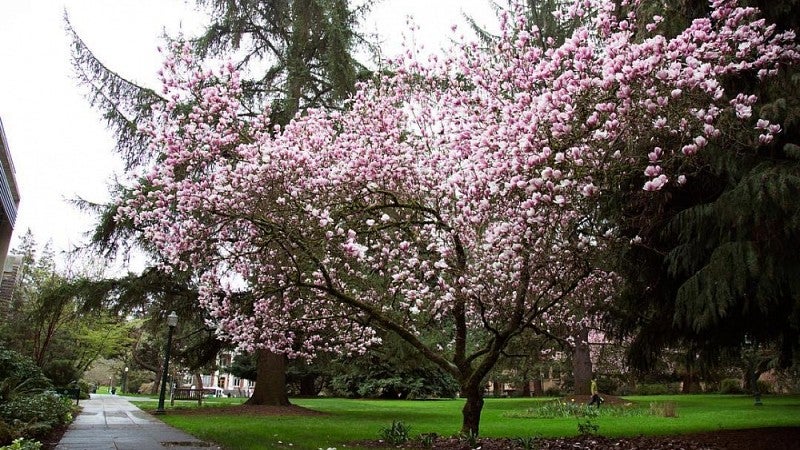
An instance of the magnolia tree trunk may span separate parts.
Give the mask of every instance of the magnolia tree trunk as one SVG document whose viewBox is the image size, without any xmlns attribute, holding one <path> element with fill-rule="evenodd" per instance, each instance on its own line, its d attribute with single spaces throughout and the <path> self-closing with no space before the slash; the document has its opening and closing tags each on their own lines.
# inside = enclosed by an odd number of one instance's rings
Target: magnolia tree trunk
<svg viewBox="0 0 800 450">
<path fill-rule="evenodd" d="M 263 349 L 257 351 L 257 374 L 256 385 L 252 395 L 245 403 L 247 405 L 257 405 L 288 406 L 291 404 L 286 393 L 286 357 L 281 354 L 277 354 Z"/>
<path fill-rule="evenodd" d="M 572 361 L 573 365 L 574 387 L 574 391 L 576 395 L 589 395 L 592 373 L 592 366 L 588 341 L 589 332 L 589 328 L 582 328 L 578 334 L 573 352 L 573 356 Z"/>
<path fill-rule="evenodd" d="M 317 396 L 318 390 L 316 384 L 317 375 L 312 374 L 308 375 L 304 375 L 300 380 L 300 385 L 299 394 L 302 396 Z"/>
<path fill-rule="evenodd" d="M 461 433 L 473 436 L 478 436 L 481 413 L 484 402 L 483 395 L 483 387 L 478 383 L 473 382 L 461 387 L 461 393 L 467 399 L 462 410 L 463 419 Z"/>
<path fill-rule="evenodd" d="M 205 386 L 203 384 L 202 376 L 199 372 L 195 372 L 193 376 L 196 388 L 197 389 L 204 389 Z"/>
<path fill-rule="evenodd" d="M 521 393 L 520 394 L 521 397 L 531 397 L 531 381 L 526 378 L 521 384 L 520 389 Z"/>
</svg>

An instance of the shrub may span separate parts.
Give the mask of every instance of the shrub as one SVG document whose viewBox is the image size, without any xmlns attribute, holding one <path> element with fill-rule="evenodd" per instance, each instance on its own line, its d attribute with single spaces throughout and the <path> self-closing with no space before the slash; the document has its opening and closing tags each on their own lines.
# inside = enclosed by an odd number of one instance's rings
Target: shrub
<svg viewBox="0 0 800 450">
<path fill-rule="evenodd" d="M 599 431 L 599 425 L 594 423 L 590 420 L 587 419 L 585 422 L 579 422 L 577 426 L 578 427 L 578 431 L 581 436 L 590 436 L 597 435 Z"/>
<path fill-rule="evenodd" d="M 599 392 L 604 393 L 611 394 L 617 391 L 619 386 L 619 382 L 613 378 L 605 377 L 601 377 L 597 379 L 597 384 Z"/>
<path fill-rule="evenodd" d="M 553 387 L 544 390 L 544 395 L 548 397 L 560 397 L 562 396 L 562 392 L 559 388 Z"/>
<path fill-rule="evenodd" d="M 73 385 L 80 377 L 79 371 L 75 368 L 72 360 L 59 359 L 55 359 L 48 362 L 43 368 L 44 375 L 48 377 L 56 387 L 65 388 Z"/>
<path fill-rule="evenodd" d="M 678 417 L 677 412 L 677 404 L 673 401 L 669 401 L 665 402 L 654 402 L 650 403 L 650 413 L 656 416 L 672 418 Z"/>
<path fill-rule="evenodd" d="M 759 393 L 764 394 L 768 394 L 773 392 L 773 388 L 772 383 L 769 382 L 764 380 L 757 380 L 757 385 Z"/>
<path fill-rule="evenodd" d="M 38 441 L 30 440 L 22 438 L 18 438 L 9 445 L 0 447 L 0 450 L 39 450 L 42 448 L 42 444 Z"/>
<path fill-rule="evenodd" d="M 18 437 L 15 429 L 10 425 L 3 420 L 0 420 L 0 446 L 10 444 L 14 439 Z"/>
<path fill-rule="evenodd" d="M 460 433 L 459 440 L 470 449 L 480 449 L 478 435 L 470 431 L 471 432 Z"/>
<path fill-rule="evenodd" d="M 433 448 L 435 442 L 438 437 L 438 433 L 422 433 L 416 438 L 424 448 Z"/>
<path fill-rule="evenodd" d="M 411 427 L 406 425 L 403 421 L 398 420 L 392 422 L 391 426 L 382 429 L 380 433 L 381 438 L 387 443 L 393 446 L 398 446 L 404 444 L 409 441 L 409 435 Z"/>
<path fill-rule="evenodd" d="M 504 417 L 515 418 L 549 419 L 556 418 L 566 418 L 570 417 L 585 418 L 610 417 L 631 417 L 644 415 L 646 411 L 631 404 L 621 405 L 613 405 L 605 406 L 600 408 L 588 405 L 582 402 L 566 402 L 558 400 L 559 401 L 547 402 L 533 408 L 529 408 L 524 411 L 511 411 L 503 414 Z"/>
<path fill-rule="evenodd" d="M 77 386 L 80 390 L 80 399 L 88 399 L 90 398 L 89 394 L 91 390 L 91 386 L 88 382 L 84 380 L 81 380 L 77 382 Z"/>
<path fill-rule="evenodd" d="M 527 437 L 519 437 L 514 440 L 515 443 L 524 450 L 535 450 L 537 447 L 537 438 L 532 436 Z"/>
<path fill-rule="evenodd" d="M 740 380 L 733 378 L 725 378 L 720 383 L 720 394 L 741 394 L 744 392 Z"/>
<path fill-rule="evenodd" d="M 630 384 L 625 383 L 618 386 L 617 388 L 613 393 L 614 395 L 619 396 L 626 396 L 633 395 L 635 391 Z"/>
<path fill-rule="evenodd" d="M 0 403 L 8 401 L 18 395 L 37 392 L 52 388 L 51 382 L 46 378 L 42 372 L 30 358 L 11 350 L 0 347 Z"/>
<path fill-rule="evenodd" d="M 70 400 L 62 398 L 51 392 L 44 392 L 38 394 L 22 396 L 18 396 L 0 406 L 0 417 L 14 427 L 17 433 L 25 437 L 38 437 L 50 431 L 53 427 L 67 423 L 72 420 L 72 409 Z"/>
<path fill-rule="evenodd" d="M 637 386 L 635 391 L 636 395 L 665 395 L 670 393 L 670 390 L 668 386 L 663 384 L 641 384 Z"/>
</svg>

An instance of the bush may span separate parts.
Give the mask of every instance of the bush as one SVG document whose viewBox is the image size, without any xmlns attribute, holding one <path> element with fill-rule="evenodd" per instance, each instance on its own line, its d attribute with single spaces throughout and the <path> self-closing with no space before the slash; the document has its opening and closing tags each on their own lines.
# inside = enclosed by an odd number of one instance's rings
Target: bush
<svg viewBox="0 0 800 450">
<path fill-rule="evenodd" d="M 427 398 L 452 398 L 458 391 L 458 385 L 453 378 L 437 369 L 431 370 L 420 368 L 409 370 L 399 370 L 387 369 L 377 366 L 369 371 L 365 371 L 341 374 L 332 378 L 329 387 L 334 396 L 353 398 L 416 399 Z"/>
<path fill-rule="evenodd" d="M 664 384 L 641 384 L 637 386 L 635 391 L 636 395 L 644 395 L 642 396 L 651 395 L 665 395 L 670 393 L 670 390 L 668 386 Z"/>
<path fill-rule="evenodd" d="M 74 385 L 80 377 L 80 374 L 74 366 L 73 360 L 55 359 L 47 363 L 43 368 L 44 375 L 48 377 L 56 387 L 65 388 Z"/>
<path fill-rule="evenodd" d="M 740 380 L 733 378 L 726 378 L 721 381 L 719 390 L 721 394 L 742 394 L 744 391 Z"/>
<path fill-rule="evenodd" d="M 53 392 L 44 392 L 38 394 L 22 396 L 18 396 L 0 406 L 0 418 L 10 424 L 15 429 L 15 433 L 25 437 L 39 437 L 47 433 L 54 427 L 68 423 L 72 420 L 72 408 L 70 399 L 63 399 Z"/>
<path fill-rule="evenodd" d="M 4 445 L 9 444 L 18 437 L 15 429 L 10 425 L 3 420 L 0 420 L 0 446 Z"/>
<path fill-rule="evenodd" d="M 42 372 L 30 358 L 11 350 L 0 347 L 0 403 L 8 401 L 19 395 L 38 392 L 52 388 L 52 383 L 46 378 Z"/>
<path fill-rule="evenodd" d="M 594 423 L 590 420 L 586 420 L 585 422 L 579 422 L 577 426 L 579 434 L 582 436 L 593 436 L 599 434 L 599 425 Z"/>
<path fill-rule="evenodd" d="M 672 418 L 678 417 L 677 412 L 677 404 L 673 401 L 669 401 L 665 402 L 653 402 L 649 404 L 650 410 L 650 414 L 657 416 L 663 417 Z"/>
<path fill-rule="evenodd" d="M 9 445 L 0 447 L 0 450 L 39 450 L 42 448 L 42 444 L 37 441 L 29 440 L 22 438 L 18 438 Z"/>
<path fill-rule="evenodd" d="M 408 442 L 410 437 L 409 435 L 411 427 L 406 425 L 403 421 L 392 421 L 391 426 L 382 429 L 380 433 L 381 438 L 387 443 L 393 446 L 397 446 L 402 445 Z"/>
<path fill-rule="evenodd" d="M 562 395 L 562 391 L 558 388 L 554 387 L 552 387 L 544 390 L 544 395 L 547 397 L 561 397 Z"/>
<path fill-rule="evenodd" d="M 619 382 L 613 378 L 605 377 L 601 377 L 597 379 L 597 384 L 599 392 L 604 393 L 611 394 L 617 391 L 619 386 Z"/>
<path fill-rule="evenodd" d="M 92 388 L 88 382 L 84 380 L 81 380 L 77 382 L 77 386 L 80 390 L 80 399 L 88 399 L 90 398 L 89 393 L 90 393 Z"/>
<path fill-rule="evenodd" d="M 626 384 L 621 384 L 613 393 L 613 395 L 620 396 L 627 396 L 632 395 L 636 392 L 635 391 L 630 384 L 624 383 Z"/>
<path fill-rule="evenodd" d="M 764 394 L 768 394 L 773 393 L 773 388 L 772 383 L 769 382 L 764 380 L 757 380 L 757 385 L 759 393 Z"/>
</svg>

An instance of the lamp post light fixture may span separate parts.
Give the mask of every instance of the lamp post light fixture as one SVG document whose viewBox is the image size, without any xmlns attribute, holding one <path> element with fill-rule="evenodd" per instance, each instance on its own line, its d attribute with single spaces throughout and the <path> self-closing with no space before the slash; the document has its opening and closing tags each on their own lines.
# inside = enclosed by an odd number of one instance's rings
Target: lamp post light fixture
<svg viewBox="0 0 800 450">
<path fill-rule="evenodd" d="M 177 324 L 178 316 L 173 310 L 167 318 L 168 329 L 167 340 L 165 348 L 165 357 L 162 374 L 158 406 L 154 414 L 165 414 L 164 405 L 169 363 L 171 345 L 173 330 Z"/>
<path fill-rule="evenodd" d="M 129 368 L 127 367 L 124 368 L 124 369 L 122 385 L 122 392 L 123 394 L 127 392 L 127 380 Z"/>
</svg>

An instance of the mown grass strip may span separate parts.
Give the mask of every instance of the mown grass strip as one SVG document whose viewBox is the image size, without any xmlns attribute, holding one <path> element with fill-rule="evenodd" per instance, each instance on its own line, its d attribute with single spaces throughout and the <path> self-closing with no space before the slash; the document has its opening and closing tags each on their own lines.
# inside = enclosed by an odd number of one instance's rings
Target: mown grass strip
<svg viewBox="0 0 800 450">
<path fill-rule="evenodd" d="M 460 427 L 463 400 L 397 401 L 315 398 L 293 400 L 293 404 L 325 413 L 313 416 L 258 416 L 227 413 L 214 413 L 212 408 L 206 414 L 181 415 L 179 411 L 160 417 L 166 422 L 202 439 L 216 442 L 230 450 L 261 449 L 304 449 L 357 448 L 349 444 L 355 441 L 378 438 L 380 431 L 398 419 L 411 427 L 411 436 L 427 433 L 455 435 Z M 663 417 L 653 414 L 601 415 L 590 420 L 599 426 L 599 433 L 607 436 L 665 435 L 717 430 L 780 426 L 800 426 L 800 396 L 766 396 L 763 407 L 755 407 L 750 396 L 693 395 L 689 396 L 662 396 L 626 397 L 639 408 L 649 409 L 652 402 L 675 402 L 677 417 Z M 587 418 L 535 418 L 523 416 L 525 411 L 541 406 L 552 399 L 524 398 L 502 399 L 487 398 L 481 422 L 481 434 L 486 437 L 573 436 L 578 434 L 577 424 Z M 241 403 L 244 399 L 208 399 L 207 408 Z M 155 402 L 136 402 L 140 407 L 154 409 Z M 180 407 L 194 407 L 187 404 Z"/>
</svg>

